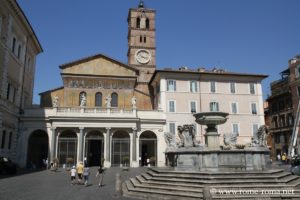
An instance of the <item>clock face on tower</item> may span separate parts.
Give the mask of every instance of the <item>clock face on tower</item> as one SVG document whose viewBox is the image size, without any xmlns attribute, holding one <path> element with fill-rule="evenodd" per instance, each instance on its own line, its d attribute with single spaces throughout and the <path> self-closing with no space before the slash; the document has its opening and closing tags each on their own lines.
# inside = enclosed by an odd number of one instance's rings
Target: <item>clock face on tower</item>
<svg viewBox="0 0 300 200">
<path fill-rule="evenodd" d="M 138 49 L 135 55 L 135 58 L 138 63 L 143 64 L 149 63 L 151 58 L 151 54 L 148 50 L 142 49 L 139 50 Z"/>
</svg>

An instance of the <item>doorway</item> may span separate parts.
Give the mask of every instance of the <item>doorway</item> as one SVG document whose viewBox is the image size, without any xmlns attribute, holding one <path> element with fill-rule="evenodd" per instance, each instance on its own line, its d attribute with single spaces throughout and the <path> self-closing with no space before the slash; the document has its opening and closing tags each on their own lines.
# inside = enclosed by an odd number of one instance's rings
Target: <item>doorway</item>
<svg viewBox="0 0 300 200">
<path fill-rule="evenodd" d="M 140 139 L 139 146 L 140 144 L 139 161 L 139 165 L 142 166 L 149 166 L 147 165 L 156 166 L 157 164 L 157 140 L 156 136 L 153 132 L 149 131 L 146 131 L 141 134 Z"/>
<path fill-rule="evenodd" d="M 102 140 L 88 140 L 87 145 L 87 162 L 88 166 L 100 166 L 102 151 Z"/>
<path fill-rule="evenodd" d="M 45 167 L 43 162 L 43 158 L 44 160 L 48 159 L 48 135 L 45 131 L 41 130 L 36 130 L 30 135 L 28 143 L 27 158 L 27 167 L 30 168 L 37 169 Z"/>
</svg>

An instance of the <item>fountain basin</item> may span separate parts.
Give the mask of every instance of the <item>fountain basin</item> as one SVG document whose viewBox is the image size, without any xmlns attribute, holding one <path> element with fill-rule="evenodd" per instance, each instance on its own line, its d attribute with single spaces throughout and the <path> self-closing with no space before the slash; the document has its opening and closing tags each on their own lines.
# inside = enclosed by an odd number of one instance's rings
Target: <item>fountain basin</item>
<svg viewBox="0 0 300 200">
<path fill-rule="evenodd" d="M 182 149 L 179 151 L 169 151 L 165 153 L 167 157 L 167 161 L 168 166 L 173 168 L 178 171 L 242 171 L 262 171 L 270 167 L 269 150 L 261 148 L 262 149 L 248 149 L 222 150 L 212 150 L 204 149 L 200 150 L 192 149 Z"/>
<path fill-rule="evenodd" d="M 203 112 L 194 114 L 195 120 L 198 124 L 203 125 L 215 125 L 224 124 L 227 120 L 227 116 L 230 114 L 223 112 Z"/>
</svg>

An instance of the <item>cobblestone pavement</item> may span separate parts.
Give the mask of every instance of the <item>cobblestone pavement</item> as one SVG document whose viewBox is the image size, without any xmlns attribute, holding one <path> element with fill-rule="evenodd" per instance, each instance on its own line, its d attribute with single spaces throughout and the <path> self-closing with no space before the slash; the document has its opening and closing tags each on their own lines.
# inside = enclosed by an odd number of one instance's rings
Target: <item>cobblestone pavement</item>
<svg viewBox="0 0 300 200">
<path fill-rule="evenodd" d="M 116 173 L 120 173 L 122 181 L 126 180 L 139 174 L 147 170 L 146 168 L 130 168 L 129 171 L 124 171 L 119 168 L 111 168 L 106 170 L 103 181 L 104 186 L 99 189 L 96 176 L 96 168 L 91 168 L 90 184 L 87 188 L 83 185 L 72 185 L 70 179 L 69 173 L 64 169 L 60 169 L 56 172 L 54 172 L 47 170 L 18 175 L 9 177 L 5 176 L 0 177 L 0 200 L 70 200 L 105 200 L 116 199 L 131 200 L 130 198 L 126 198 L 116 194 L 115 191 L 115 181 Z"/>
</svg>

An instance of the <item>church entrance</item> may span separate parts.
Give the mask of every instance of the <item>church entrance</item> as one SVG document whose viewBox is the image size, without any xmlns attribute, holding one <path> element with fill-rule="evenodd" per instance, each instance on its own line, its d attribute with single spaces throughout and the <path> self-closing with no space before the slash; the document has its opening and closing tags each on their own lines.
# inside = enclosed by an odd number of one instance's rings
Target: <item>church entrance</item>
<svg viewBox="0 0 300 200">
<path fill-rule="evenodd" d="M 28 143 L 27 160 L 27 167 L 30 168 L 37 169 L 45 167 L 43 160 L 49 159 L 48 156 L 48 135 L 45 131 L 41 130 L 36 130 L 30 135 Z"/>
<path fill-rule="evenodd" d="M 59 164 L 63 166 L 64 165 L 68 167 L 71 167 L 72 165 L 76 165 L 77 159 L 77 134 L 72 130 L 65 130 L 59 135 L 58 140 L 58 154 Z"/>
<path fill-rule="evenodd" d="M 147 165 L 156 166 L 157 164 L 157 140 L 156 135 L 152 132 L 150 131 L 146 131 L 142 133 L 140 137 L 139 148 L 139 162 L 140 166 L 149 166 Z"/>
<path fill-rule="evenodd" d="M 112 140 L 112 166 L 130 166 L 130 138 L 128 133 L 124 131 L 118 131 L 113 135 Z"/>
<path fill-rule="evenodd" d="M 103 153 L 104 151 L 103 146 L 104 148 L 103 141 L 103 135 L 101 132 L 97 131 L 92 131 L 88 133 L 85 139 L 85 152 L 86 164 L 89 166 L 100 166 L 100 162 L 101 163 L 103 167 Z"/>
</svg>

